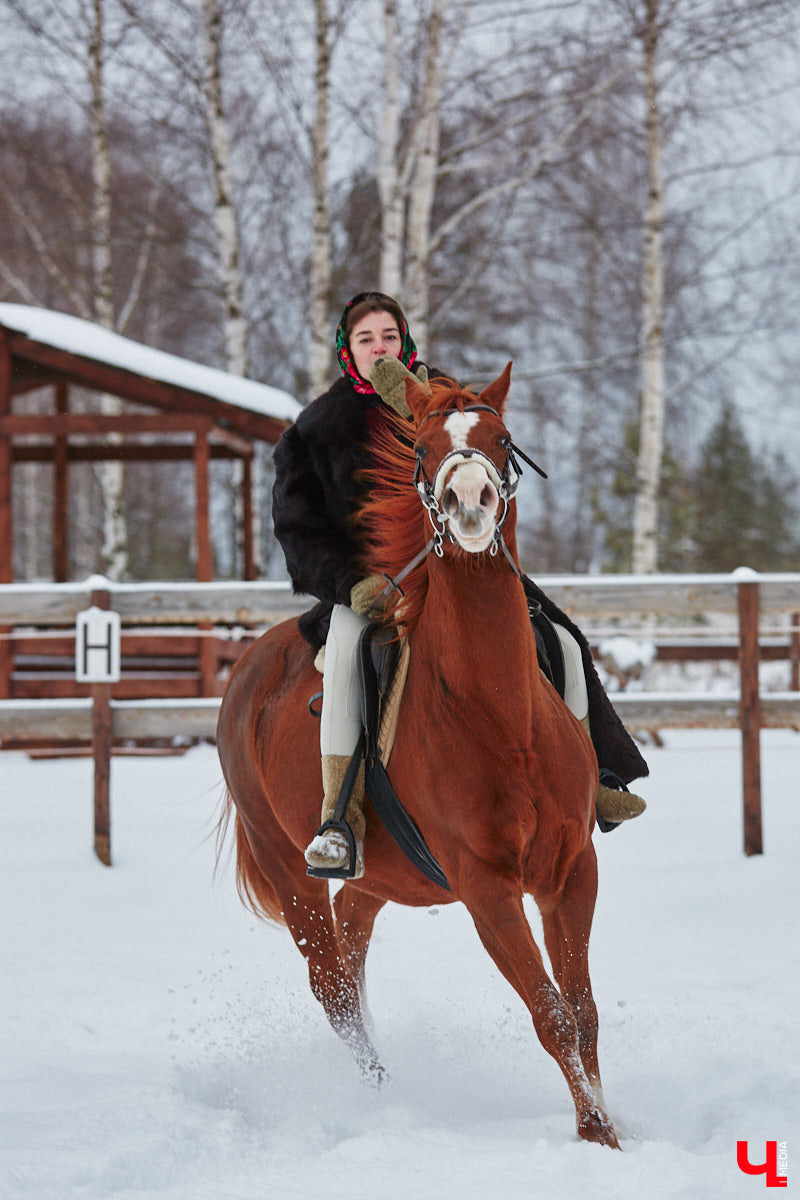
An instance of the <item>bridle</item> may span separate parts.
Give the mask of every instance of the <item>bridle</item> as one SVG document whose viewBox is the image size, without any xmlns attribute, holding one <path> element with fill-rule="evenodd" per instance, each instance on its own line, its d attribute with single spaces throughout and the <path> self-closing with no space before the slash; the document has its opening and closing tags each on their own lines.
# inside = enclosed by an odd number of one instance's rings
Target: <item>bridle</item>
<svg viewBox="0 0 800 1200">
<path fill-rule="evenodd" d="M 421 563 L 432 550 L 440 559 L 444 554 L 443 541 L 458 543 L 449 528 L 450 515 L 440 505 L 445 489 L 445 481 L 452 468 L 462 463 L 476 460 L 483 465 L 503 504 L 503 513 L 497 524 L 488 552 L 493 558 L 501 549 L 518 579 L 522 577 L 502 535 L 502 528 L 517 490 L 522 472 L 516 455 L 546 479 L 548 475 L 506 435 L 499 443 L 507 453 L 502 473 L 484 451 L 470 447 L 451 451 L 441 459 L 432 482 L 426 475 L 423 464 L 426 450 L 415 445 L 416 462 L 413 479 L 434 531 L 433 536 L 422 550 L 394 577 L 386 576 L 388 583 L 376 599 L 387 596 L 394 590 L 404 594 L 400 585 L 403 579 Z M 486 404 L 479 403 L 453 411 L 474 412 L 489 412 L 502 420 L 497 410 Z M 432 418 L 445 415 L 445 410 L 437 410 L 426 415 L 420 426 Z"/>
<path fill-rule="evenodd" d="M 449 529 L 450 515 L 443 509 L 441 502 L 447 477 L 453 468 L 466 462 L 477 461 L 484 467 L 503 504 L 503 513 L 496 523 L 494 536 L 488 551 L 493 558 L 501 548 L 518 575 L 519 573 L 502 536 L 502 527 L 508 514 L 511 500 L 515 497 L 522 472 L 515 453 L 537 471 L 543 478 L 547 478 L 546 473 L 513 443 L 509 435 L 499 441 L 507 453 L 502 473 L 489 456 L 479 449 L 470 447 L 451 451 L 442 458 L 431 482 L 426 475 L 423 464 L 425 450 L 415 446 L 416 462 L 413 480 L 434 530 L 432 549 L 439 558 L 443 555 L 443 543 L 445 539 L 455 544 L 457 540 Z M 487 404 L 476 404 L 463 407 L 463 412 L 488 412 L 500 418 L 496 410 Z M 445 415 L 441 409 L 426 415 L 421 424 L 434 417 Z"/>
</svg>

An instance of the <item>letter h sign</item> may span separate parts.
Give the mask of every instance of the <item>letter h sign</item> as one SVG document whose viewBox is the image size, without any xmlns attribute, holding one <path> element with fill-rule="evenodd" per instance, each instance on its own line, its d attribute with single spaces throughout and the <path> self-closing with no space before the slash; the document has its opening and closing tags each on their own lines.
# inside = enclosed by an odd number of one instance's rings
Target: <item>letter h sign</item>
<svg viewBox="0 0 800 1200">
<path fill-rule="evenodd" d="M 94 606 L 77 614 L 76 623 L 76 681 L 93 683 L 114 682 L 120 680 L 121 653 L 120 644 L 120 618 L 119 613 Z"/>
</svg>

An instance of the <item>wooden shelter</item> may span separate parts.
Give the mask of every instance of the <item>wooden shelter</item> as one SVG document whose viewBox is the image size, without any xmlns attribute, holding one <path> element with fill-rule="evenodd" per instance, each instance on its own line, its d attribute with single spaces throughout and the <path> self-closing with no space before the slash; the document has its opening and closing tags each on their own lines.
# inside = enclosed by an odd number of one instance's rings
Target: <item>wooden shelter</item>
<svg viewBox="0 0 800 1200">
<path fill-rule="evenodd" d="M 0 584 L 13 582 L 12 484 L 14 463 L 43 462 L 52 464 L 53 497 L 52 580 L 66 582 L 68 571 L 68 499 L 70 464 L 80 461 L 194 461 L 196 572 L 198 581 L 211 581 L 213 571 L 209 516 L 209 462 L 213 459 L 238 459 L 242 464 L 242 512 L 245 579 L 254 578 L 252 462 L 256 442 L 275 443 L 301 409 L 288 393 L 150 348 L 78 318 L 34 307 L 0 303 Z M 71 411 L 70 390 L 80 387 L 116 397 L 137 408 L 117 415 Z M 39 389 L 52 389 L 52 415 L 14 413 L 14 398 Z"/>
</svg>

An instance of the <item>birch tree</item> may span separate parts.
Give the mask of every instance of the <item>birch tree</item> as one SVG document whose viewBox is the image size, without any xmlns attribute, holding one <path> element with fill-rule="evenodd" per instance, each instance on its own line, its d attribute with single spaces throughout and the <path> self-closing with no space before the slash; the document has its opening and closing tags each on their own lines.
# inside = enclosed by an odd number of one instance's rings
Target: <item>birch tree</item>
<svg viewBox="0 0 800 1200">
<path fill-rule="evenodd" d="M 92 0 L 91 22 L 88 49 L 88 75 L 91 99 L 90 112 L 92 179 L 92 203 L 90 216 L 94 316 L 97 323 L 110 331 L 115 327 L 111 221 L 111 167 L 105 96 L 105 60 L 106 52 L 104 0 Z M 102 554 L 105 572 L 111 580 L 123 580 L 128 570 L 127 525 L 124 503 L 124 470 L 122 461 L 111 459 L 100 464 L 99 476 L 103 502 L 103 533 Z M 120 415 L 122 405 L 118 398 L 105 394 L 101 398 L 101 411 L 108 416 Z M 111 434 L 107 439 L 110 445 L 118 444 L 119 437 Z"/>
<path fill-rule="evenodd" d="M 444 0 L 431 0 L 425 31 L 425 67 L 419 115 L 413 141 L 412 157 L 413 167 L 410 175 L 408 215 L 408 263 L 403 290 L 410 322 L 424 358 L 428 345 L 429 273 L 431 245 L 431 226 L 436 189 L 441 127 L 441 113 L 440 109 L 442 78 L 441 57 L 444 10 Z"/>
<path fill-rule="evenodd" d="M 757 58 L 772 41 L 776 47 L 782 36 L 789 35 L 794 24 L 792 6 L 781 0 L 761 0 L 757 4 L 726 0 L 702 10 L 684 0 L 644 0 L 643 6 L 632 11 L 639 22 L 634 29 L 641 46 L 641 71 L 644 118 L 644 152 L 646 164 L 646 193 L 642 222 L 643 235 L 641 345 L 641 380 L 636 489 L 633 519 L 632 571 L 649 574 L 658 568 L 659 497 L 667 398 L 665 379 L 666 367 L 664 230 L 667 208 L 662 160 L 664 153 L 664 122 L 663 43 L 670 36 L 672 95 L 690 87 L 681 77 L 691 78 L 700 62 L 704 68 L 716 67 L 718 85 L 723 73 L 749 60 L 753 69 L 749 86 L 758 78 Z M 700 255 L 694 271 L 706 269 L 713 260 L 724 261 L 732 241 L 759 219 L 754 215 L 741 226 L 737 203 L 727 232 Z M 697 120 L 696 97 L 689 102 L 673 103 L 670 115 L 673 132 L 688 118 Z M 714 171 L 724 170 L 724 159 L 710 167 Z"/>
<path fill-rule="evenodd" d="M 202 12 L 203 32 L 203 60 L 202 89 L 205 108 L 209 155 L 213 179 L 213 220 L 216 236 L 218 265 L 224 300 L 224 339 L 227 370 L 237 375 L 248 376 L 249 368 L 243 282 L 240 258 L 240 237 L 234 196 L 229 127 L 223 100 L 222 69 L 222 50 L 223 24 L 221 7 L 218 0 L 203 0 Z"/>
<path fill-rule="evenodd" d="M 658 497 L 663 449 L 664 403 L 664 293 L 663 244 L 664 188 L 662 166 L 661 122 L 658 81 L 659 17 L 659 0 L 646 0 L 645 19 L 642 31 L 644 98 L 646 122 L 647 195 L 643 221 L 644 245 L 642 276 L 642 360 L 640 415 L 640 436 L 637 464 L 633 535 L 632 570 L 639 575 L 656 571 L 658 550 Z"/>
<path fill-rule="evenodd" d="M 50 305 L 55 301 L 107 329 L 123 329 L 137 307 L 155 233 L 154 209 L 140 242 L 135 265 L 119 315 L 115 310 L 115 289 L 112 170 L 107 91 L 108 58 L 118 51 L 125 36 L 125 26 L 118 21 L 110 35 L 108 0 L 74 0 L 70 4 L 9 0 L 9 7 L 19 20 L 19 27 L 32 37 L 31 53 L 45 66 L 47 81 L 59 103 L 60 112 L 86 112 L 88 137 L 88 198 L 85 205 L 79 164 L 51 162 L 51 178 L 60 200 L 61 229 L 85 232 L 88 248 L 88 268 L 84 276 L 80 269 L 80 251 L 71 255 L 70 268 L 65 268 L 63 248 L 48 240 L 48 230 L 25 205 L 16 203 L 12 189 L 2 182 L 4 196 L 35 251 L 47 291 L 14 278 L 7 270 L 2 274 L 26 302 Z M 110 459 L 96 468 L 101 500 L 101 567 L 111 579 L 123 578 L 128 572 L 128 530 L 123 496 L 124 473 L 121 461 Z M 121 409 L 118 398 L 102 394 L 99 403 L 104 415 L 117 415 Z M 86 495 L 78 489 L 82 528 L 92 523 Z M 110 434 L 106 440 L 112 447 L 118 439 Z"/>
<path fill-rule="evenodd" d="M 381 226 L 379 280 L 380 290 L 389 295 L 400 296 L 403 291 L 403 264 L 405 189 L 401 181 L 399 158 L 400 102 L 400 65 L 398 27 L 397 0 L 383 0 L 383 82 L 381 112 L 378 138 L 376 174 L 381 211 Z"/>
<path fill-rule="evenodd" d="M 620 77 L 611 73 L 582 94 L 545 100 L 548 79 L 559 90 L 558 72 L 538 53 L 520 49 L 511 89 L 494 64 L 474 63 L 471 51 L 459 50 L 459 39 L 463 37 L 466 11 L 445 7 L 443 0 L 430 0 L 419 31 L 423 62 L 418 94 L 409 96 L 404 114 L 400 83 L 404 76 L 414 76 L 407 62 L 404 69 L 398 45 L 396 0 L 383 0 L 384 49 L 383 95 L 378 136 L 377 179 L 381 208 L 381 245 L 380 276 L 382 289 L 402 297 L 417 341 L 426 354 L 430 340 L 430 308 L 434 258 L 440 258 L 477 213 L 502 211 L 508 199 L 558 159 L 604 95 Z M 445 116 L 450 116 L 444 102 L 444 63 L 451 63 L 454 76 L 465 56 L 470 64 L 463 77 L 453 82 L 448 100 L 470 114 L 459 127 L 450 119 L 448 145 L 441 151 Z M 483 263 L 483 253 L 477 253 L 475 263 L 465 262 L 450 302 L 454 304 L 475 276 L 476 263 Z M 462 194 L 451 188 L 447 203 L 438 203 L 447 184 L 457 180 Z M 446 39 L 445 16 L 453 18 Z M 525 75 L 537 82 L 526 88 Z"/>
<path fill-rule="evenodd" d="M 432 214 L 436 190 L 441 122 L 440 110 L 442 78 L 441 56 L 445 0 L 431 0 L 423 25 L 424 67 L 419 97 L 412 97 L 410 105 L 410 129 L 403 148 L 400 144 L 401 106 L 401 63 L 396 0 L 383 0 L 383 93 L 378 134 L 377 181 L 381 210 L 381 235 L 379 276 L 381 291 L 399 297 L 403 303 L 418 346 L 424 358 L 428 337 L 429 264 Z"/>
<path fill-rule="evenodd" d="M 105 0 L 81 0 L 80 4 L 66 11 L 50 3 L 36 9 L 14 3 L 12 7 L 27 28 L 46 40 L 48 48 L 62 54 L 81 70 L 88 92 L 91 176 L 89 219 L 91 268 L 91 314 L 94 320 L 105 329 L 113 329 L 115 324 L 111 218 L 111 167 L 106 100 L 106 60 L 108 47 Z M 98 475 L 102 498 L 102 568 L 111 579 L 122 579 L 127 571 L 127 529 L 123 498 L 124 473 L 122 462 L 112 459 L 99 464 Z M 101 411 L 107 415 L 118 415 L 121 403 L 115 398 L 104 394 L 100 399 Z M 116 438 L 110 434 L 106 441 L 113 446 Z"/>
<path fill-rule="evenodd" d="M 332 270 L 331 227 L 328 187 L 329 91 L 331 50 L 327 0 L 315 0 L 315 101 L 311 138 L 312 160 L 313 219 L 310 288 L 311 341 L 310 366 L 310 388 L 312 397 L 319 395 L 327 385 L 331 360 L 330 337 L 328 329 Z"/>
</svg>

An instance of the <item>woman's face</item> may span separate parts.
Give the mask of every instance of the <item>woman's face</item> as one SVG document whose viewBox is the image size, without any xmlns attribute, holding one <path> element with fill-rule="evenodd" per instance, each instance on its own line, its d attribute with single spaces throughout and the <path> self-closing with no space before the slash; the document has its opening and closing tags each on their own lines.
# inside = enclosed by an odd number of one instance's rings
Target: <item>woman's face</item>
<svg viewBox="0 0 800 1200">
<path fill-rule="evenodd" d="M 368 313 L 355 324 L 350 334 L 349 342 L 350 352 L 357 371 L 364 380 L 368 381 L 371 367 L 378 358 L 393 356 L 399 358 L 402 350 L 402 338 L 395 318 L 390 313 L 382 311 Z"/>
</svg>

